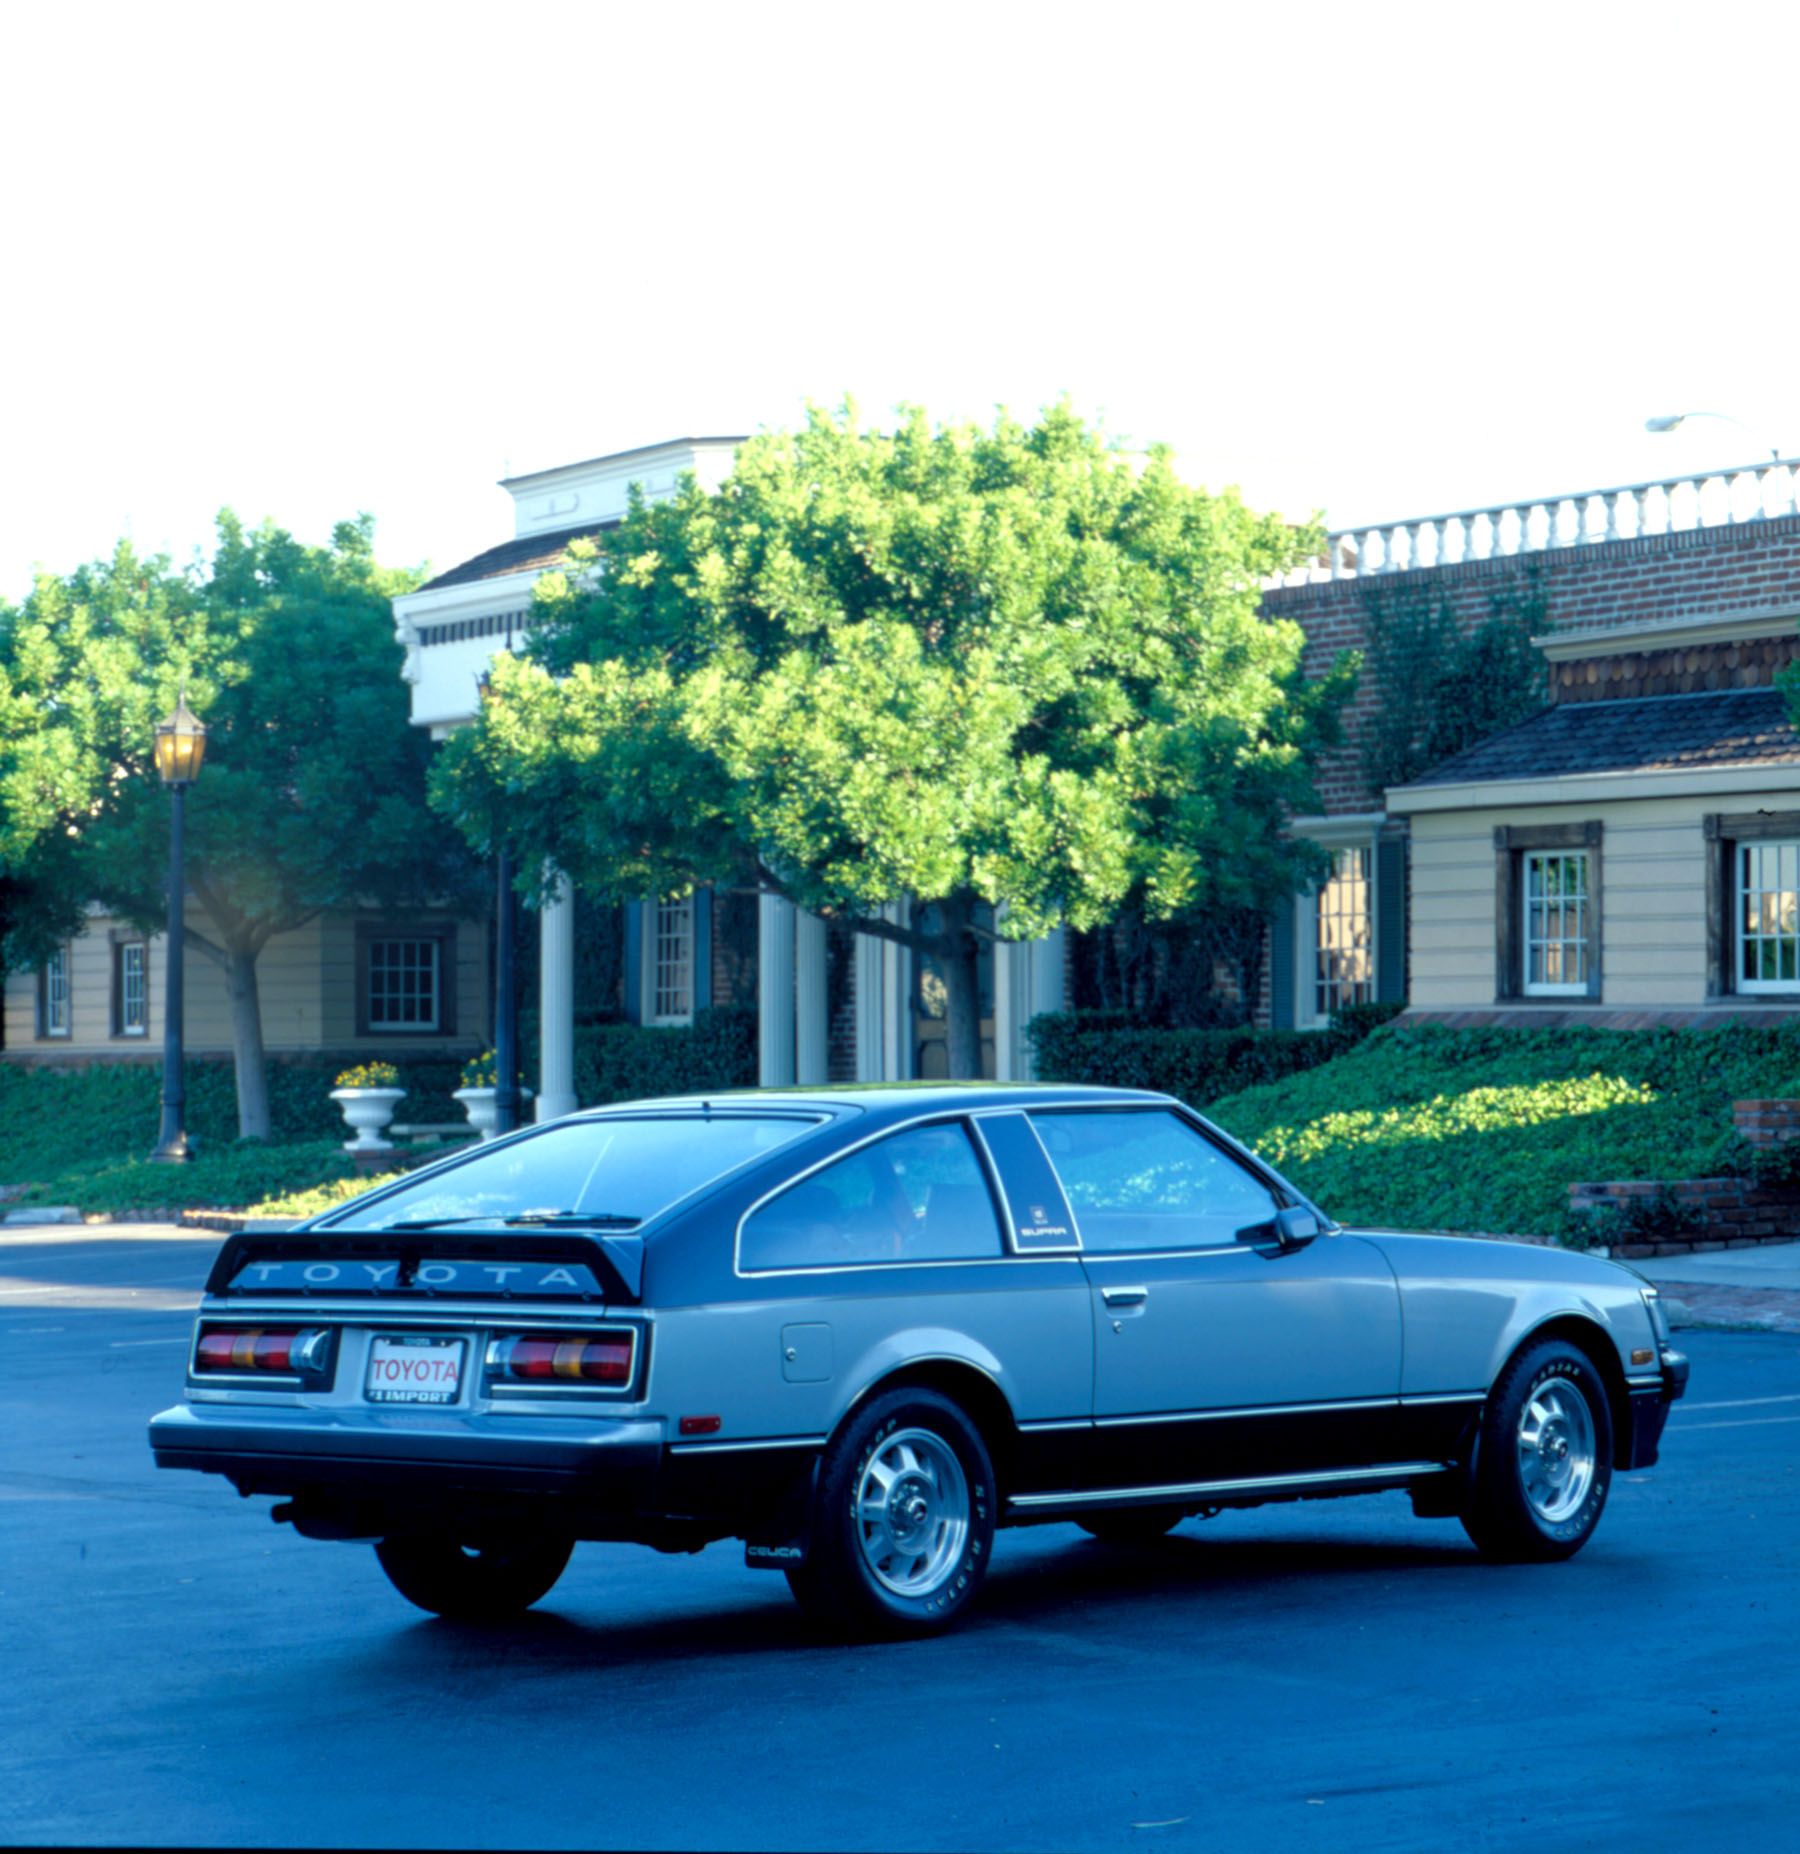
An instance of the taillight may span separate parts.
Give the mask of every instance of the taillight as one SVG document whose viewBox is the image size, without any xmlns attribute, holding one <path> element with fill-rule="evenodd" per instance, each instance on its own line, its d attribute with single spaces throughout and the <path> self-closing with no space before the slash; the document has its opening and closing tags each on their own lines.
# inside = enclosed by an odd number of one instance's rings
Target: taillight
<svg viewBox="0 0 1800 1854">
<path fill-rule="evenodd" d="M 487 1350 L 487 1368 L 491 1380 L 504 1383 L 585 1384 L 623 1386 L 631 1381 L 633 1344 L 631 1333 L 618 1332 L 598 1335 L 551 1336 L 511 1335 L 494 1339 Z"/>
<path fill-rule="evenodd" d="M 194 1370 L 205 1373 L 309 1375 L 322 1371 L 328 1355 L 330 1332 L 320 1329 L 212 1327 L 202 1331 L 195 1347 Z"/>
</svg>

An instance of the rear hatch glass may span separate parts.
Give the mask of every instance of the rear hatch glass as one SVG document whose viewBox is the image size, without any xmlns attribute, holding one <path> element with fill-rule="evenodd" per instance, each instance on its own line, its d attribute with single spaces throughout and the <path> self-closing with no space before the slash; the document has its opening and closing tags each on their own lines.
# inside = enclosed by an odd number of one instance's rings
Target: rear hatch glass
<svg viewBox="0 0 1800 1854">
<path fill-rule="evenodd" d="M 346 1231 L 515 1222 L 622 1229 L 636 1226 L 729 1172 L 789 1142 L 821 1123 L 817 1115 L 715 1114 L 624 1115 L 556 1122 L 524 1137 L 470 1155 L 412 1183 L 351 1204 L 318 1227 Z"/>
</svg>

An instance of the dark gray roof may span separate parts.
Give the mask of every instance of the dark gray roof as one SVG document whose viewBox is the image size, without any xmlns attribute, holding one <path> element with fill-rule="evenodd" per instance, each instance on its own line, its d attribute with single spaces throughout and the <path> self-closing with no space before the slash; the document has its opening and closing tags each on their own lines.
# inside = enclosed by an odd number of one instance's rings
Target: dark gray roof
<svg viewBox="0 0 1800 1854">
<path fill-rule="evenodd" d="M 1800 735 L 1779 689 L 1753 688 L 1689 695 L 1565 703 L 1551 708 L 1448 759 L 1413 781 L 1412 786 L 1505 781 L 1623 771 L 1661 772 L 1735 765 L 1800 763 Z"/>
<path fill-rule="evenodd" d="M 602 522 L 591 521 L 574 527 L 515 539 L 498 545 L 431 578 L 420 590 L 439 589 L 535 568 L 546 569 L 560 561 L 570 542 L 578 538 L 589 537 L 619 525 L 616 519 Z"/>
</svg>

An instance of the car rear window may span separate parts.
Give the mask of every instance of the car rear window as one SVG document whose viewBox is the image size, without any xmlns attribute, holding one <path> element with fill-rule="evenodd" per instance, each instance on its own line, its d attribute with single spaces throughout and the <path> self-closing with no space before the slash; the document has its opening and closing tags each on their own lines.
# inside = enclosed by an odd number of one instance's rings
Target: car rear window
<svg viewBox="0 0 1800 1854">
<path fill-rule="evenodd" d="M 874 1142 L 805 1178 L 752 1213 L 744 1226 L 739 1264 L 747 1271 L 973 1259 L 1001 1254 L 1001 1231 L 991 1191 L 965 1125 L 959 1122 L 913 1128 Z"/>
<path fill-rule="evenodd" d="M 404 1222 L 482 1222 L 529 1216 L 588 1217 L 618 1226 L 643 1221 L 725 1173 L 790 1141 L 821 1123 L 815 1115 L 632 1115 L 557 1122 L 528 1137 L 476 1153 L 450 1169 L 363 1206 L 351 1205 L 330 1227 L 379 1231 Z"/>
</svg>

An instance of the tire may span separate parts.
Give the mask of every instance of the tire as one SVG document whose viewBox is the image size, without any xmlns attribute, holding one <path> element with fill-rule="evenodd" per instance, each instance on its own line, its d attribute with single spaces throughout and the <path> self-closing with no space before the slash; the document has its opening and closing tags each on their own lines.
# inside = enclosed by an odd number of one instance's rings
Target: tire
<svg viewBox="0 0 1800 1854">
<path fill-rule="evenodd" d="M 382 1569 L 402 1596 L 421 1609 L 455 1620 L 499 1620 L 518 1615 L 545 1596 L 556 1583 L 572 1555 L 573 1541 L 535 1538 L 468 1546 L 442 1540 L 413 1537 L 390 1537 L 374 1545 Z"/>
<path fill-rule="evenodd" d="M 1161 1538 L 1175 1526 L 1183 1516 L 1177 1509 L 1144 1507 L 1092 1513 L 1077 1520 L 1078 1526 L 1100 1542 L 1118 1545 L 1145 1545 Z"/>
<path fill-rule="evenodd" d="M 991 1459 L 978 1427 L 953 1400 L 929 1389 L 902 1387 L 878 1396 L 848 1418 L 822 1457 L 807 1561 L 787 1571 L 791 1591 L 808 1613 L 834 1631 L 857 1636 L 925 1635 L 942 1631 L 958 1619 L 976 1597 L 992 1553 L 996 1499 Z"/>
<path fill-rule="evenodd" d="M 1609 1399 L 1592 1360 L 1567 1341 L 1551 1340 L 1527 1347 L 1506 1366 L 1490 1395 L 1481 1426 L 1472 1497 L 1461 1518 L 1466 1531 L 1485 1556 L 1508 1562 L 1546 1562 L 1569 1558 L 1588 1541 L 1604 1510 L 1612 1478 L 1613 1432 Z"/>
</svg>

